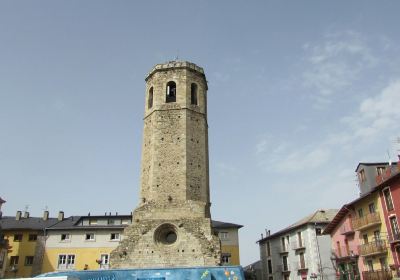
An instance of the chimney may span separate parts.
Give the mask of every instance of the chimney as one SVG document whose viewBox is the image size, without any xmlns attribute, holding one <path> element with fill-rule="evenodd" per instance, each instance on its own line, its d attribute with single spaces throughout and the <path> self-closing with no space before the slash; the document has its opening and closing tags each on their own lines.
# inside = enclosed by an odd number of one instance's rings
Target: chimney
<svg viewBox="0 0 400 280">
<path fill-rule="evenodd" d="M 24 214 L 24 218 L 29 218 L 29 212 L 25 211 Z"/>
<path fill-rule="evenodd" d="M 261 234 L 261 239 L 265 238 L 264 237 L 262 233 Z"/>
<path fill-rule="evenodd" d="M 58 217 L 58 221 L 62 221 L 64 218 L 64 212 L 63 211 L 59 211 Z"/>
<path fill-rule="evenodd" d="M 49 216 L 49 211 L 45 210 L 47 211 L 44 211 L 43 216 L 43 220 L 46 221 L 48 220 Z"/>
<path fill-rule="evenodd" d="M 22 212 L 21 211 L 17 211 L 16 216 L 16 220 L 20 220 L 21 218 Z"/>
</svg>

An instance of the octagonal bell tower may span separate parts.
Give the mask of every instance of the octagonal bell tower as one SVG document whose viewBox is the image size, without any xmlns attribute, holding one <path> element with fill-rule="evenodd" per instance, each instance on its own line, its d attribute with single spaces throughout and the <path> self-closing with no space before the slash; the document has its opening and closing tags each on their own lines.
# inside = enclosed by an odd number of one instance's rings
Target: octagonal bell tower
<svg viewBox="0 0 400 280">
<path fill-rule="evenodd" d="M 140 203 L 133 213 L 133 224 L 125 230 L 125 238 L 111 255 L 111 265 L 115 268 L 128 268 L 192 266 L 211 266 L 220 264 L 220 245 L 218 237 L 213 234 L 211 226 L 209 184 L 207 105 L 207 84 L 203 69 L 192 63 L 174 61 L 156 65 L 146 77 L 146 96 L 142 153 Z"/>
</svg>

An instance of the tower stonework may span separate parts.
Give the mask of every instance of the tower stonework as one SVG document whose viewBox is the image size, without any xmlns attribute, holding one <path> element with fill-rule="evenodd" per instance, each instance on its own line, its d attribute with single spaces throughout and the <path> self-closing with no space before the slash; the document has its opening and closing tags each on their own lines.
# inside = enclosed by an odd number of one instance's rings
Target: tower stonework
<svg viewBox="0 0 400 280">
<path fill-rule="evenodd" d="M 207 82 L 202 68 L 192 63 L 173 61 L 168 63 L 155 65 L 146 78 L 146 95 L 142 151 L 140 203 L 133 213 L 133 224 L 124 230 L 124 238 L 119 245 L 111 254 L 111 267 L 116 268 L 174 267 L 181 266 L 212 266 L 220 264 L 220 240 L 212 231 L 210 209 L 207 108 Z"/>
</svg>

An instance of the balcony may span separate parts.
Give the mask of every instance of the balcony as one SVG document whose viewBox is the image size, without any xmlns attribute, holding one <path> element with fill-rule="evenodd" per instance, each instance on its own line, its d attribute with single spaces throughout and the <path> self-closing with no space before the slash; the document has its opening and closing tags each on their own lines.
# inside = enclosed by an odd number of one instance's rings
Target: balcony
<svg viewBox="0 0 400 280">
<path fill-rule="evenodd" d="M 308 269 L 308 268 L 305 262 L 300 261 L 300 263 L 299 261 L 296 265 L 296 270 L 301 271 L 309 270 Z"/>
<path fill-rule="evenodd" d="M 387 244 L 385 240 L 379 240 L 365 244 L 359 246 L 359 251 L 361 256 L 365 257 L 370 256 L 382 254 L 387 252 Z"/>
<path fill-rule="evenodd" d="M 368 228 L 373 226 L 381 224 L 381 220 L 379 214 L 377 213 L 372 213 L 360 218 L 356 218 L 352 220 L 352 226 L 354 230 L 358 230 L 360 231 Z"/>
<path fill-rule="evenodd" d="M 291 271 L 290 268 L 289 264 L 283 265 L 282 264 L 277 266 L 277 271 L 283 274 L 291 273 L 289 272 Z"/>
<path fill-rule="evenodd" d="M 390 235 L 389 233 L 388 240 L 389 238 L 389 243 L 393 244 L 396 243 L 400 242 L 400 233 L 394 233 L 396 234 L 391 233 Z"/>
<path fill-rule="evenodd" d="M 349 224 L 345 225 L 347 224 L 343 225 L 340 229 L 340 231 L 341 235 L 350 236 L 350 235 L 354 235 L 355 232 L 351 224 Z"/>
<path fill-rule="evenodd" d="M 301 240 L 297 241 L 299 242 L 293 242 L 292 245 L 292 249 L 297 250 L 303 250 L 305 249 L 305 245 L 303 241 Z"/>
<path fill-rule="evenodd" d="M 342 259 L 344 259 L 357 258 L 359 254 L 358 248 L 357 246 L 353 246 L 345 247 L 347 246 L 343 246 L 338 249 L 333 250 L 333 254 L 334 254 L 337 260 Z"/>
<path fill-rule="evenodd" d="M 392 274 L 390 270 L 379 270 L 375 271 L 363 271 L 362 274 L 364 280 L 389 280 L 393 278 Z"/>
<path fill-rule="evenodd" d="M 283 246 L 285 247 L 281 246 L 279 253 L 282 254 L 288 254 L 289 248 L 288 250 L 288 246 Z"/>
</svg>

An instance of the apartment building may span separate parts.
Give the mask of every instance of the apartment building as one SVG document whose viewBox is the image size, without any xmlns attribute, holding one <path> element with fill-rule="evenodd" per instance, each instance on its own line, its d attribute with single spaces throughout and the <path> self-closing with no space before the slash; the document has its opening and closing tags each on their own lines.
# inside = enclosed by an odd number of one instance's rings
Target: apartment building
<svg viewBox="0 0 400 280">
<path fill-rule="evenodd" d="M 24 213 L 18 210 L 15 217 L 3 216 L 0 220 L 0 225 L 2 229 L 2 238 L 5 239 L 8 244 L 8 253 L 3 265 L 5 269 L 4 278 L 17 278 L 28 277 L 40 274 L 42 263 L 46 238 L 45 229 L 50 226 L 58 222 L 62 217 L 62 211 L 58 218 L 50 218 L 48 210 L 44 212 L 43 217 L 30 217 L 29 212 L 25 211 Z"/>
<path fill-rule="evenodd" d="M 313 278 L 335 279 L 335 271 L 330 259 L 331 253 L 331 239 L 329 235 L 322 235 L 323 230 L 332 220 L 338 211 L 335 209 L 329 209 L 325 210 L 319 210 L 284 229 L 273 234 L 270 234 L 257 241 L 260 249 L 260 257 L 262 268 L 262 280 L 289 280 Z"/>
</svg>

